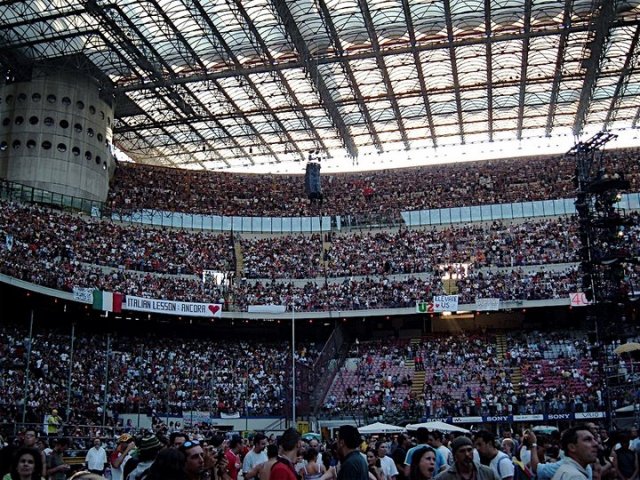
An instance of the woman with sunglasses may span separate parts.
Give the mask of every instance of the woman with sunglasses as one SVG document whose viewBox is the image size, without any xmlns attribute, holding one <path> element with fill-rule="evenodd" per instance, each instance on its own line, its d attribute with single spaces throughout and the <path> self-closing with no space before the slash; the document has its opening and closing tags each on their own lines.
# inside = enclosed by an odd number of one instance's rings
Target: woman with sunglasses
<svg viewBox="0 0 640 480">
<path fill-rule="evenodd" d="M 436 460 L 436 453 L 434 449 L 430 447 L 424 447 L 417 450 L 413 453 L 412 460 L 410 466 L 409 480 L 431 480 L 434 476 Z"/>
</svg>

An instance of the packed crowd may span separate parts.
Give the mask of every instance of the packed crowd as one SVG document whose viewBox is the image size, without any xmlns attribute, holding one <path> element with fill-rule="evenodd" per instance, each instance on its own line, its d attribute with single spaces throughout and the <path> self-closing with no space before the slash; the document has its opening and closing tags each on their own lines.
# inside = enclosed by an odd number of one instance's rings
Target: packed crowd
<svg viewBox="0 0 640 480">
<path fill-rule="evenodd" d="M 162 413 L 180 414 L 186 410 L 211 411 L 216 417 L 223 413 L 256 416 L 282 415 L 290 380 L 291 349 L 287 342 L 274 343 L 250 341 L 213 341 L 209 339 L 172 339 L 151 335 L 133 338 L 124 334 L 112 336 L 108 355 L 105 335 L 79 334 L 71 341 L 70 335 L 52 331 L 41 331 L 34 334 L 31 344 L 29 379 L 27 384 L 28 330 L 3 325 L 0 331 L 0 368 L 5 373 L 0 381 L 0 417 L 5 421 L 20 419 L 24 408 L 28 421 L 40 421 L 52 406 L 66 406 L 69 393 L 70 410 L 68 418 L 74 423 L 89 425 L 103 421 L 104 405 L 113 414 L 142 412 L 151 415 Z M 312 364 L 318 353 L 314 344 L 300 345 L 296 354 L 300 363 Z M 105 393 L 105 379 L 109 386 Z"/>
<path fill-rule="evenodd" d="M 389 232 L 334 234 L 327 236 L 286 235 L 281 237 L 235 240 L 230 235 L 151 228 L 133 225 L 123 225 L 52 211 L 39 206 L 3 202 L 0 211 L 0 233 L 6 240 L 0 247 L 0 273 L 48 287 L 69 291 L 76 287 L 91 287 L 132 295 L 176 300 L 224 303 L 228 310 L 242 310 L 252 304 L 294 304 L 301 311 L 314 311 L 409 307 L 445 290 L 442 278 L 447 275 L 454 279 L 461 303 L 473 303 L 476 297 L 490 297 L 505 300 L 530 300 L 559 298 L 579 290 L 580 274 L 575 265 L 553 268 L 548 266 L 577 261 L 578 241 L 573 219 L 550 219 L 508 224 L 502 222 Z M 237 267 L 236 250 L 242 253 L 240 264 L 249 281 L 219 285 L 214 277 L 203 278 L 201 273 L 207 270 L 235 271 Z M 635 225 L 624 232 L 624 240 L 632 255 L 640 255 L 639 227 Z M 638 276 L 637 267 L 630 265 L 627 274 L 633 280 Z M 292 279 L 310 279 L 303 283 L 287 281 Z"/>
<path fill-rule="evenodd" d="M 336 377 L 324 403 L 324 412 L 329 415 L 347 416 L 364 412 L 372 416 L 431 417 L 440 418 L 447 417 L 513 415 L 599 411 L 607 409 L 604 392 L 602 358 L 592 357 L 593 345 L 582 331 L 574 334 L 532 331 L 524 333 L 512 332 L 506 334 L 506 349 L 501 352 L 495 334 L 485 334 L 431 335 L 414 342 L 407 340 L 364 342 L 353 346 L 348 359 Z M 414 384 L 414 370 L 425 371 L 424 385 L 420 392 L 406 388 Z"/>
<path fill-rule="evenodd" d="M 492 203 L 503 203 L 575 197 L 573 179 L 575 160 L 554 156 L 431 165 L 422 167 L 344 174 L 322 174 L 323 203 L 310 203 L 303 191 L 303 175 L 254 175 L 172 169 L 131 164 L 121 164 L 116 171 L 107 202 L 108 207 L 115 212 L 149 209 L 230 216 L 286 216 L 347 215 L 379 213 L 397 217 L 400 211 L 454 207 Z M 640 184 L 640 171 L 637 160 L 637 149 L 606 152 L 606 162 L 616 166 L 614 171 L 624 171 L 633 191 L 638 191 Z"/>
<path fill-rule="evenodd" d="M 447 425 L 438 429 L 421 427 L 404 432 L 361 434 L 362 429 L 350 424 L 344 424 L 337 428 L 333 437 L 318 438 L 302 435 L 293 427 L 269 436 L 256 431 L 247 439 L 236 433 L 206 432 L 206 436 L 194 430 L 167 429 L 162 424 L 135 437 L 127 433 L 103 438 L 96 437 L 84 455 L 84 471 L 74 473 L 67 454 L 70 445 L 67 438 L 49 438 L 39 435 L 37 429 L 27 428 L 8 438 L 8 442 L 0 444 L 0 472 L 6 480 L 39 480 L 47 475 L 52 480 L 65 480 L 70 472 L 72 480 L 203 480 L 243 480 L 467 480 L 471 478 L 490 480 L 517 480 L 535 478 L 542 480 L 561 480 L 565 478 L 605 480 L 625 480 L 637 476 L 640 439 L 637 428 L 610 433 L 607 429 L 592 422 L 573 425 L 561 431 L 556 428 L 512 430 L 503 428 L 499 435 L 488 429 L 466 431 Z"/>
</svg>

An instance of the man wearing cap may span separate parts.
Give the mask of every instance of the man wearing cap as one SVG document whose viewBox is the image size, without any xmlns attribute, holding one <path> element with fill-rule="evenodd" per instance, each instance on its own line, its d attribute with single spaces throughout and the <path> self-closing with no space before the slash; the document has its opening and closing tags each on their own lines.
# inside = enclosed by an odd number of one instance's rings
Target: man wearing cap
<svg viewBox="0 0 640 480">
<path fill-rule="evenodd" d="M 356 427 L 349 425 L 344 425 L 339 428 L 338 435 L 338 454 L 340 458 L 340 469 L 337 476 L 337 480 L 369 480 L 369 475 L 367 462 L 364 457 L 360 452 L 358 448 L 362 440 L 361 436 Z"/>
<path fill-rule="evenodd" d="M 155 435 L 151 435 L 144 438 L 141 441 L 138 449 L 139 455 L 138 454 L 139 462 L 135 469 L 128 475 L 127 480 L 137 480 L 142 477 L 145 472 L 151 465 L 155 459 L 158 452 L 164 447 Z"/>
<path fill-rule="evenodd" d="M 473 459 L 473 442 L 467 437 L 461 436 L 454 439 L 451 443 L 451 448 L 454 459 L 453 465 L 437 475 L 435 480 L 500 480 L 491 468 L 474 462 Z"/>
<path fill-rule="evenodd" d="M 117 445 L 110 457 L 111 471 L 111 476 L 112 480 L 123 480 L 123 474 L 125 465 L 130 458 L 135 447 L 135 443 L 133 437 L 126 433 L 120 436 L 117 441 Z"/>
</svg>

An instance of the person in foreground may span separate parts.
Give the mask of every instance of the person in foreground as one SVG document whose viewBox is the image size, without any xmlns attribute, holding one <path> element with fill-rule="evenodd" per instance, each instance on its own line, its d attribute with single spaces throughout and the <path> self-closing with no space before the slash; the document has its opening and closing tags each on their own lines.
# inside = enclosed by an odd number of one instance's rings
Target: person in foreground
<svg viewBox="0 0 640 480">
<path fill-rule="evenodd" d="M 358 449 L 362 441 L 362 439 L 356 427 L 349 425 L 344 425 L 339 428 L 338 435 L 338 454 L 340 458 L 340 469 L 337 475 L 337 480 L 369 480 L 369 475 L 367 462 Z"/>
<path fill-rule="evenodd" d="M 451 448 L 454 459 L 454 464 L 435 476 L 436 480 L 500 480 L 491 468 L 483 465 L 474 463 L 473 458 L 473 446 L 472 441 L 467 437 L 461 436 L 454 439 L 451 443 Z"/>
<path fill-rule="evenodd" d="M 595 462 L 598 456 L 598 442 L 591 430 L 586 425 L 579 425 L 570 428 L 563 432 L 561 439 L 561 447 L 565 454 L 565 458 L 560 466 L 553 476 L 551 480 L 585 480 L 589 478 L 587 467 Z"/>
<path fill-rule="evenodd" d="M 436 451 L 431 447 L 424 447 L 417 450 L 413 453 L 412 460 L 410 465 L 409 480 L 432 480 L 435 471 L 436 457 Z"/>
<path fill-rule="evenodd" d="M 294 466 L 296 461 L 301 436 L 295 428 L 288 428 L 283 434 L 280 441 L 281 454 L 271 469 L 270 480 L 297 480 L 297 474 Z"/>
<path fill-rule="evenodd" d="M 43 467 L 40 453 L 37 449 L 25 447 L 18 449 L 12 462 L 9 473 L 3 477 L 3 480 L 41 480 Z"/>
</svg>

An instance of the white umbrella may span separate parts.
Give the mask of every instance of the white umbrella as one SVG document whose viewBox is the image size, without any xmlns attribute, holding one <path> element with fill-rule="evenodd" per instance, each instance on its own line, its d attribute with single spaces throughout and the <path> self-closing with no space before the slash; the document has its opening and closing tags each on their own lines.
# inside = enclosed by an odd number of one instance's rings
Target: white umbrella
<svg viewBox="0 0 640 480">
<path fill-rule="evenodd" d="M 402 427 L 383 423 L 379 422 L 375 422 L 375 423 L 365 426 L 358 428 L 359 433 L 363 434 L 388 433 L 401 433 L 407 430 Z"/>
<path fill-rule="evenodd" d="M 429 430 L 435 430 L 446 433 L 453 432 L 466 433 L 470 433 L 470 431 L 461 427 L 450 425 L 444 422 L 440 421 L 433 421 L 416 424 L 410 424 L 406 426 L 407 430 L 416 430 L 420 428 L 426 428 Z"/>
</svg>

